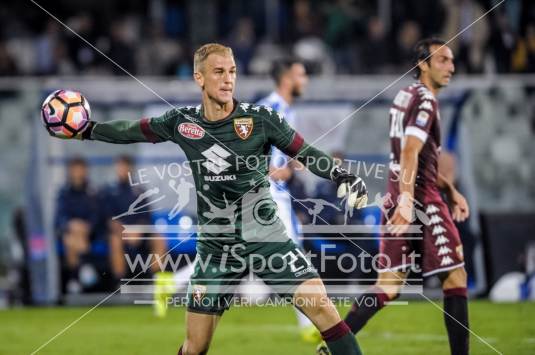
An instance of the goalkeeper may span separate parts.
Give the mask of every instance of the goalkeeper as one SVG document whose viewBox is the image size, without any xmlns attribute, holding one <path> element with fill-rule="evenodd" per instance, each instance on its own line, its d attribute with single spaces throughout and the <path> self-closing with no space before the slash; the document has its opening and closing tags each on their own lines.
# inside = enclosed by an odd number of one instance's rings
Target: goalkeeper
<svg viewBox="0 0 535 355">
<path fill-rule="evenodd" d="M 324 286 L 316 271 L 295 244 L 289 239 L 282 223 L 277 217 L 276 206 L 269 193 L 269 153 L 272 146 L 303 163 L 314 174 L 334 181 L 338 186 L 338 197 L 346 197 L 351 207 L 359 208 L 365 206 L 367 199 L 366 187 L 361 179 L 336 166 L 333 158 L 304 142 L 303 138 L 288 125 L 283 116 L 267 107 L 238 102 L 233 97 L 236 79 L 236 67 L 231 48 L 216 43 L 204 45 L 194 53 L 194 78 L 202 91 L 202 106 L 171 109 L 161 116 L 134 121 L 122 120 L 105 123 L 90 122 L 89 128 L 78 138 L 119 144 L 172 141 L 180 146 L 190 163 L 198 195 L 197 206 L 199 229 L 195 270 L 190 279 L 186 317 L 186 339 L 177 354 L 206 354 L 220 317 L 230 304 L 235 286 L 251 271 L 260 277 L 281 296 L 290 299 L 317 327 L 332 354 L 361 354 L 355 338 L 328 297 Z"/>
</svg>

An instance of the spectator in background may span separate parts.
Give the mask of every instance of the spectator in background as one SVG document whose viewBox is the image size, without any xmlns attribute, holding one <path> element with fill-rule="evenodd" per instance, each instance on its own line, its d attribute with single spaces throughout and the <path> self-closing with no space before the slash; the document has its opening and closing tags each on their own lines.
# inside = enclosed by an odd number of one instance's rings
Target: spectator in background
<svg viewBox="0 0 535 355">
<path fill-rule="evenodd" d="M 43 32 L 37 39 L 35 44 L 36 48 L 37 67 L 35 72 L 39 75 L 50 75 L 56 73 L 57 70 L 54 55 L 56 46 L 60 40 L 60 34 L 59 25 L 55 20 L 51 19 L 45 24 L 45 28 Z"/>
<path fill-rule="evenodd" d="M 86 72 L 96 65 L 97 61 L 97 53 L 79 38 L 67 30 L 66 35 L 68 36 L 66 41 L 67 45 L 67 51 L 71 62 L 74 63 L 76 69 L 80 72 Z M 95 34 L 93 17 L 90 14 L 82 13 L 72 17 L 67 21 L 67 25 L 74 31 L 90 43 L 96 43 L 96 34 Z"/>
<path fill-rule="evenodd" d="M 11 56 L 8 51 L 5 43 L 4 42 L 0 42 L 0 76 L 4 76 L 17 75 L 19 74 L 15 62 Z"/>
<path fill-rule="evenodd" d="M 113 22 L 111 26 L 109 56 L 122 68 L 132 74 L 136 74 L 136 62 L 135 49 L 132 44 L 132 38 L 133 34 L 130 32 L 134 31 L 132 24 L 125 20 Z M 126 73 L 119 67 L 110 63 L 106 63 L 113 66 L 110 68 L 115 75 L 126 75 Z"/>
<path fill-rule="evenodd" d="M 5 43 L 0 40 L 0 76 L 5 76 L 18 75 L 19 73 L 16 65 L 14 60 L 10 54 Z"/>
<path fill-rule="evenodd" d="M 403 23 L 403 24 L 397 35 L 396 49 L 393 54 L 395 55 L 395 61 L 398 66 L 403 70 L 407 70 L 413 66 L 413 49 L 415 45 L 421 37 L 421 33 L 419 25 L 415 22 L 411 21 L 407 21 Z"/>
<path fill-rule="evenodd" d="M 513 54 L 513 64 L 512 64 L 514 72 L 520 72 L 535 73 L 535 22 L 531 22 L 526 26 L 525 35 L 518 40 L 517 45 Z"/>
<path fill-rule="evenodd" d="M 68 50 L 63 39 L 60 26 L 55 20 L 51 19 L 45 25 L 44 32 L 35 40 L 36 62 L 35 74 L 40 75 L 54 75 L 58 74 L 63 75 L 72 75 L 76 73 L 75 67 L 68 56 Z"/>
<path fill-rule="evenodd" d="M 292 43 L 300 39 L 308 37 L 317 37 L 321 35 L 321 28 L 317 14 L 317 12 L 312 10 L 311 6 L 311 2 L 306 0 L 298 0 L 294 3 L 293 10 L 293 21 L 290 25 L 292 29 L 291 34 Z"/>
<path fill-rule="evenodd" d="M 179 71 L 178 64 L 180 59 L 184 53 L 178 41 L 165 36 L 163 24 L 159 23 L 155 23 L 147 26 L 147 38 L 143 38 L 138 48 L 137 59 L 137 70 L 145 75 L 177 75 Z"/>
<path fill-rule="evenodd" d="M 90 252 L 92 239 L 96 237 L 96 233 L 99 220 L 99 209 L 97 196 L 89 185 L 87 163 L 83 158 L 75 157 L 68 162 L 68 176 L 66 185 L 60 190 L 57 199 L 55 221 L 55 229 L 61 240 L 64 250 L 64 260 L 63 275 L 67 293 L 77 293 L 83 290 L 83 286 L 80 281 L 80 270 Z"/>
<path fill-rule="evenodd" d="M 336 65 L 336 72 L 346 74 L 354 71 L 351 46 L 355 33 L 355 29 L 359 16 L 359 10 L 351 0 L 337 0 L 335 3 L 327 7 L 326 24 L 324 31 L 324 39 L 326 43 L 330 48 Z"/>
<path fill-rule="evenodd" d="M 492 48 L 492 53 L 497 73 L 507 73 L 511 72 L 512 68 L 513 51 L 515 50 L 517 40 L 516 35 L 513 31 L 506 13 L 498 10 L 494 15 L 494 25 L 492 29 L 490 40 L 490 44 Z"/>
<path fill-rule="evenodd" d="M 387 37 L 394 48 L 387 48 L 388 53 L 395 53 L 396 46 L 409 48 L 416 31 L 418 37 L 436 35 L 439 31 L 448 40 L 475 22 L 472 26 L 464 31 L 451 46 L 457 53 L 457 68 L 460 73 L 478 73 L 483 71 L 486 53 L 495 59 L 497 72 L 529 72 L 526 44 L 519 42 L 526 39 L 526 25 L 532 20 L 535 8 L 533 0 L 508 0 L 488 16 L 474 21 L 499 0 L 442 0 L 438 2 L 419 0 L 389 1 L 387 8 L 382 1 L 348 0 L 296 0 L 279 1 L 277 5 L 265 6 L 265 2 L 232 1 L 223 20 L 215 22 L 210 15 L 202 23 L 188 20 L 195 13 L 213 14 L 221 10 L 218 2 L 188 1 L 152 1 L 147 5 L 134 3 L 127 6 L 99 6 L 88 1 L 82 13 L 76 13 L 70 8 L 62 8 L 58 16 L 67 19 L 66 24 L 81 36 L 109 55 L 128 71 L 144 75 L 191 76 L 191 58 L 183 54 L 202 39 L 223 36 L 234 49 L 241 68 L 246 74 L 267 72 L 256 69 L 253 55 L 264 57 L 262 45 L 270 44 L 268 51 L 295 49 L 296 53 L 307 61 L 311 73 L 332 74 L 345 72 L 349 74 L 395 72 L 400 70 L 380 64 L 385 47 L 379 45 Z M 6 2 L 0 14 L 3 26 L 0 30 L 0 75 L 55 75 L 123 73 L 76 36 L 42 14 L 41 9 L 25 7 L 17 2 Z M 404 59 L 387 57 L 387 63 L 407 67 Z M 487 46 L 492 28 L 492 38 L 487 52 Z M 273 55 L 268 61 L 281 56 Z"/>
<path fill-rule="evenodd" d="M 405 21 L 415 21 L 420 27 L 422 37 L 433 36 L 440 32 L 443 29 L 446 12 L 440 1 L 414 0 L 405 0 L 401 1 L 391 1 L 392 11 L 392 19 L 390 25 L 392 29 L 400 28 Z"/>
<path fill-rule="evenodd" d="M 526 71 L 531 73 L 535 73 L 535 22 L 532 22 L 527 25 L 525 40 L 526 48 Z"/>
<path fill-rule="evenodd" d="M 147 257 L 150 252 L 155 258 L 166 253 L 166 242 L 162 239 L 154 239 L 148 240 L 144 239 L 145 235 L 138 233 L 130 233 L 127 235 L 129 239 L 123 239 L 123 224 L 132 225 L 152 225 L 151 214 L 149 213 L 130 214 L 114 220 L 114 216 L 118 216 L 123 214 L 128 211 L 131 204 L 144 192 L 142 188 L 130 185 L 129 174 L 134 166 L 131 158 L 127 156 L 121 156 L 116 160 L 115 169 L 117 180 L 112 184 L 104 189 L 102 193 L 102 204 L 105 208 L 105 216 L 107 223 L 109 233 L 110 259 L 113 276 L 118 280 L 124 277 L 129 277 L 135 275 L 136 270 L 128 270 L 125 258 L 125 254 L 129 256 L 130 260 L 134 260 L 137 254 Z M 159 271 L 159 264 L 155 262 L 150 266 L 153 272 Z"/>
<path fill-rule="evenodd" d="M 362 64 L 358 72 L 366 74 L 376 74 L 384 72 L 390 53 L 389 42 L 383 21 L 375 16 L 368 21 L 367 32 L 367 36 L 364 40 L 361 47 L 361 55 L 357 56 L 361 59 Z"/>
<path fill-rule="evenodd" d="M 455 40 L 448 44 L 451 49 L 456 55 L 456 72 L 477 73 L 483 72 L 485 49 L 489 35 L 489 25 L 487 17 L 483 17 L 484 11 L 483 7 L 473 0 L 443 0 L 443 4 L 447 12 L 445 27 L 443 31 L 443 37 L 448 40 L 461 33 Z"/>
<path fill-rule="evenodd" d="M 254 24 L 250 17 L 242 17 L 237 22 L 229 39 L 229 43 L 232 48 L 237 65 L 244 74 L 249 75 L 249 65 L 254 54 L 255 46 L 256 42 Z"/>
<path fill-rule="evenodd" d="M 58 41 L 53 49 L 54 50 L 53 54 L 54 66 L 54 74 L 61 75 L 72 75 L 76 74 L 76 70 L 72 62 L 68 56 L 68 49 L 63 41 Z"/>
</svg>

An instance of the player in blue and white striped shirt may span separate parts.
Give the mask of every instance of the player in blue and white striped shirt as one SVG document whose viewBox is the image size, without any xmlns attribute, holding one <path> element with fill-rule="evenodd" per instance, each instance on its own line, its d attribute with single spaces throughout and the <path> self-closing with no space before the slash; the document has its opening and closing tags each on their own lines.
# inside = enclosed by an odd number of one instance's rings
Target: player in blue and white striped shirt
<svg viewBox="0 0 535 355">
<path fill-rule="evenodd" d="M 308 78 L 306 72 L 304 64 L 298 59 L 294 58 L 286 58 L 275 62 L 272 69 L 272 76 L 277 88 L 269 95 L 258 102 L 258 104 L 268 106 L 272 108 L 283 115 L 290 126 L 294 127 L 295 123 L 296 115 L 294 110 L 291 106 L 295 99 L 301 96 L 308 82 Z M 290 164 L 288 164 L 288 157 L 278 149 L 273 147 L 270 167 L 271 193 L 274 200 L 277 204 L 279 217 L 284 224 L 290 238 L 298 245 L 302 246 L 302 240 L 300 236 L 298 219 L 292 207 L 291 198 L 288 187 L 288 183 L 294 173 Z M 317 342 L 321 339 L 314 326 L 306 316 L 300 312 L 296 310 L 296 314 L 303 339 L 310 342 Z"/>
</svg>

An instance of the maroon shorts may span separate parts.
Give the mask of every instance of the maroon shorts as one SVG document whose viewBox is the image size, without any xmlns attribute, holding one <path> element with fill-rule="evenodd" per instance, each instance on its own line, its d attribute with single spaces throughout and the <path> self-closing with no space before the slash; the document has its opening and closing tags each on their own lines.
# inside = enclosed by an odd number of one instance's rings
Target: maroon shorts
<svg viewBox="0 0 535 355">
<path fill-rule="evenodd" d="M 419 266 L 424 277 L 461 267 L 464 265 L 463 250 L 458 231 L 453 221 L 447 205 L 439 196 L 435 196 L 416 208 L 426 213 L 424 218 L 417 218 L 413 225 L 421 226 L 422 233 L 406 234 L 397 236 L 386 233 L 382 235 L 380 243 L 379 272 L 394 271 L 408 271 L 412 268 Z M 389 215 L 393 214 L 395 208 L 390 208 Z M 383 225 L 387 222 L 383 214 Z"/>
</svg>

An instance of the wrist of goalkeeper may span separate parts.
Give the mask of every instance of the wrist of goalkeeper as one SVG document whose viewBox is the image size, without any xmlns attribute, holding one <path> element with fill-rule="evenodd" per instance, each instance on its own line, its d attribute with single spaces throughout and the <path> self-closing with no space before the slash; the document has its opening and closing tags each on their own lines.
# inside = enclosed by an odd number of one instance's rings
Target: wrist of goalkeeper
<svg viewBox="0 0 535 355">
<path fill-rule="evenodd" d="M 86 140 L 91 140 L 91 135 L 94 127 L 96 123 L 95 121 L 89 121 L 87 128 L 81 133 L 76 135 L 75 139 Z"/>
<path fill-rule="evenodd" d="M 348 206 L 359 209 L 366 207 L 368 199 L 366 186 L 363 180 L 359 177 L 336 165 L 331 171 L 330 176 L 331 176 L 331 180 L 335 182 L 337 186 L 337 198 L 345 198 Z"/>
</svg>

